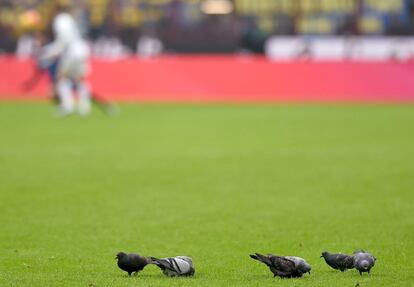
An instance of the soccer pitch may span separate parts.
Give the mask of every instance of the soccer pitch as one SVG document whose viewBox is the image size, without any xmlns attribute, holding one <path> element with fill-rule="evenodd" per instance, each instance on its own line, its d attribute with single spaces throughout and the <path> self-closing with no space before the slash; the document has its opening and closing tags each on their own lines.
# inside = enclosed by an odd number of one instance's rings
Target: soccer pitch
<svg viewBox="0 0 414 287">
<path fill-rule="evenodd" d="M 227 105 L 122 105 L 120 117 L 108 118 L 96 111 L 88 118 L 70 117 L 63 119 L 54 119 L 50 106 L 45 104 L 1 104 L 0 112 L 0 286 L 357 286 L 412 286 L 414 282 L 412 257 L 414 247 L 414 106 L 324 105 L 271 105 L 267 106 Z M 158 257 L 185 255 L 193 257 L 196 272 L 193 278 L 166 278 L 155 265 L 148 266 L 136 277 L 129 277 L 116 266 L 115 256 L 118 251 L 132 252 Z M 298 279 L 273 278 L 267 267 L 249 258 L 254 252 L 301 256 L 312 265 L 312 274 Z M 322 251 L 351 253 L 360 247 L 372 252 L 378 259 L 370 274 L 361 276 L 354 270 L 343 273 L 332 269 L 319 257 Z"/>
</svg>

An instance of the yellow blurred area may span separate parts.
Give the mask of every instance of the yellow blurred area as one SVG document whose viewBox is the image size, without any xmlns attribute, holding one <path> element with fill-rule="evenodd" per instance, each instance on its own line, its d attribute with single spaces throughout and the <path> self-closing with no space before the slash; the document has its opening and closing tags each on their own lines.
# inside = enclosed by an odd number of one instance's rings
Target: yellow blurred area
<svg viewBox="0 0 414 287">
<path fill-rule="evenodd" d="M 36 10 L 29 10 L 19 15 L 18 20 L 20 28 L 26 31 L 35 30 L 40 28 L 41 22 L 41 17 L 40 13 Z"/>
<path fill-rule="evenodd" d="M 262 13 L 272 13 L 276 12 L 289 14 L 292 15 L 299 11 L 306 16 L 309 14 L 318 13 L 341 12 L 350 12 L 355 10 L 356 6 L 355 1 L 347 0 L 321 0 L 317 1 L 313 0 L 301 0 L 297 1 L 287 0 L 262 0 L 258 1 L 244 0 L 235 0 L 236 7 L 241 14 Z"/>
<path fill-rule="evenodd" d="M 327 19 L 321 18 L 302 18 L 299 22 L 298 27 L 299 33 L 308 34 L 329 34 L 334 32 L 334 26 L 332 22 Z"/>
<path fill-rule="evenodd" d="M 365 16 L 361 18 L 358 23 L 359 29 L 362 33 L 367 34 L 377 34 L 381 32 L 383 28 L 383 24 L 377 17 L 369 16 Z"/>
<path fill-rule="evenodd" d="M 13 7 L 0 8 L 0 24 L 14 27 L 22 31 L 37 29 L 45 26 L 56 4 L 74 7 L 81 5 L 89 10 L 89 22 L 92 27 L 100 27 L 111 13 L 121 25 L 127 27 L 138 27 L 146 21 L 157 21 L 161 19 L 165 10 L 165 6 L 173 0 L 125 0 L 121 1 L 107 0 L 45 0 L 41 1 L 31 0 L 13 2 Z M 323 14 L 336 13 L 351 13 L 357 10 L 357 1 L 351 0 L 233 0 L 237 13 L 242 16 L 254 15 L 258 20 L 258 25 L 265 31 L 271 31 L 275 24 L 271 19 L 277 14 L 285 14 L 297 19 L 296 26 L 297 30 L 304 33 L 330 33 L 333 29 L 333 25 L 326 17 L 318 17 Z M 404 0 L 365 0 L 361 2 L 366 7 L 380 13 L 402 11 L 404 4 Z M 371 17 L 363 17 L 358 24 L 365 31 L 372 31 L 381 30 L 379 20 Z M 180 0 L 180 2 L 195 5 L 199 4 L 204 0 Z M 29 10 L 27 5 L 32 6 Z M 21 3 L 26 3 L 26 7 Z M 113 11 L 114 6 L 117 10 Z"/>
<path fill-rule="evenodd" d="M 365 3 L 369 6 L 381 12 L 395 12 L 400 11 L 403 7 L 404 1 L 402 0 L 366 0 Z"/>
</svg>

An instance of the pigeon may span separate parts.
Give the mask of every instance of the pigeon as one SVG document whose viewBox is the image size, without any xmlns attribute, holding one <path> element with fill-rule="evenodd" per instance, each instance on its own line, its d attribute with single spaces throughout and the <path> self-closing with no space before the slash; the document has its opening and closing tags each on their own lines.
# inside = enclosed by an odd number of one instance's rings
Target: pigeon
<svg viewBox="0 0 414 287">
<path fill-rule="evenodd" d="M 359 251 L 354 252 L 353 258 L 355 267 L 359 272 L 362 277 L 362 272 L 366 272 L 369 274 L 371 269 L 375 264 L 376 258 L 371 254 L 363 250 L 359 250 Z"/>
<path fill-rule="evenodd" d="M 263 263 L 266 264 L 274 275 L 274 277 L 278 276 L 282 278 L 302 277 L 302 273 L 296 267 L 295 261 L 282 256 L 279 256 L 271 254 L 266 255 L 262 255 L 258 253 L 253 254 L 255 255 L 250 255 L 250 257 Z"/>
<path fill-rule="evenodd" d="M 131 274 L 135 272 L 134 276 L 135 274 L 136 276 L 139 271 L 143 270 L 146 265 L 150 263 L 150 259 L 149 261 L 148 258 L 133 253 L 129 254 L 127 254 L 123 252 L 119 252 L 116 256 L 117 257 L 114 258 L 118 260 L 117 264 L 120 269 L 125 271 L 128 272 L 128 275 L 131 276 Z"/>
<path fill-rule="evenodd" d="M 339 253 L 337 254 L 332 254 L 326 251 L 324 251 L 320 257 L 325 259 L 325 261 L 328 265 L 334 269 L 340 270 L 342 272 L 347 271 L 345 270 L 350 269 L 354 268 L 354 260 L 353 256 L 351 256 Z"/>
<path fill-rule="evenodd" d="M 300 257 L 294 256 L 285 256 L 285 258 L 291 260 L 295 263 L 295 267 L 298 273 L 304 274 L 305 273 L 309 273 L 310 275 L 311 268 L 310 264 L 304 259 Z"/>
<path fill-rule="evenodd" d="M 195 272 L 195 269 L 191 258 L 187 256 L 174 256 L 176 257 L 164 258 L 159 259 L 151 256 L 151 263 L 156 265 L 162 270 L 165 275 L 169 277 L 184 276 L 193 276 Z"/>
</svg>

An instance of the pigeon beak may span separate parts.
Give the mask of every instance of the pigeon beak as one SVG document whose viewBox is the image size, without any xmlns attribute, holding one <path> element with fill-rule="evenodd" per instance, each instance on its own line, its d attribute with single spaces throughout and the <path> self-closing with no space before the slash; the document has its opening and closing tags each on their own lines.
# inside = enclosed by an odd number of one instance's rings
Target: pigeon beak
<svg viewBox="0 0 414 287">
<path fill-rule="evenodd" d="M 323 255 L 321 255 L 320 258 L 323 258 Z"/>
</svg>

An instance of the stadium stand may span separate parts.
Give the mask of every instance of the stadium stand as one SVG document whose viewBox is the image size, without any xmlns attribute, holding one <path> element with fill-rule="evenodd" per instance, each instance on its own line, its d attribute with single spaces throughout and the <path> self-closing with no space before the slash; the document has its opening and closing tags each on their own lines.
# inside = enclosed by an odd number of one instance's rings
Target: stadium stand
<svg viewBox="0 0 414 287">
<path fill-rule="evenodd" d="M 259 52 L 263 52 L 263 42 L 269 35 L 304 35 L 308 36 L 339 35 L 413 35 L 413 0 L 295 0 L 228 0 L 234 8 L 229 13 L 213 15 L 202 11 L 201 7 L 206 0 L 65 0 L 77 8 L 74 12 L 84 31 L 85 36 L 92 40 L 104 38 L 116 38 L 132 52 L 136 49 L 137 41 L 145 34 L 161 40 L 167 51 L 182 52 L 232 52 L 243 49 Z M 36 31 L 43 31 L 47 28 L 56 0 L 0 0 L 0 52 L 14 52 L 19 38 L 24 34 Z M 25 13 L 31 10 L 38 11 L 42 21 L 32 26 Z"/>
</svg>

